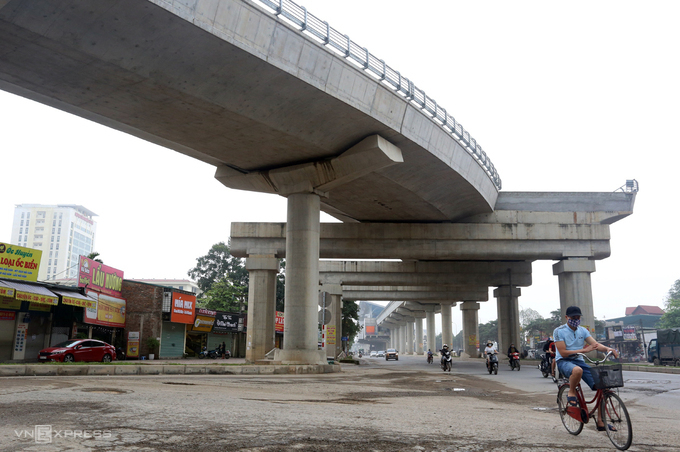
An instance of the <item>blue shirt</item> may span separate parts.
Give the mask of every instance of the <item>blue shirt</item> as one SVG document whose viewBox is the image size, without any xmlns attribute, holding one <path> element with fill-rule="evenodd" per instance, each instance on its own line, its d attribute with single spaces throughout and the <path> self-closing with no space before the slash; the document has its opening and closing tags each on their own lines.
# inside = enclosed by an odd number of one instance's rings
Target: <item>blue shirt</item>
<svg viewBox="0 0 680 452">
<path fill-rule="evenodd" d="M 584 348 L 586 338 L 591 337 L 590 331 L 580 325 L 575 331 L 570 328 L 567 323 L 555 329 L 553 334 L 554 342 L 556 343 L 561 341 L 565 342 L 566 350 L 579 350 Z M 565 359 L 579 360 L 585 362 L 581 356 L 570 355 L 566 357 L 561 356 L 556 345 L 556 360 Z"/>
</svg>

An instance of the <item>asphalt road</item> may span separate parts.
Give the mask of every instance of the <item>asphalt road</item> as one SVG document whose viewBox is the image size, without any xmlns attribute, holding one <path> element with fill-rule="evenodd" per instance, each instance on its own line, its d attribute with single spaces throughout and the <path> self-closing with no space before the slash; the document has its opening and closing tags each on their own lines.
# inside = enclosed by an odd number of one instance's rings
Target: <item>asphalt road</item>
<svg viewBox="0 0 680 452">
<path fill-rule="evenodd" d="M 105 377 L 3 377 L 0 389 L 0 451 L 36 450 L 169 451 L 476 451 L 615 450 L 607 437 L 590 423 L 578 437 L 566 433 L 555 407 L 556 386 L 533 366 L 524 365 L 519 373 L 502 364 L 498 375 L 488 375 L 481 360 L 456 361 L 452 372 L 444 374 L 436 364 L 428 365 L 423 357 L 402 356 L 398 362 L 367 358 L 361 366 L 344 365 L 341 373 L 317 375 L 180 375 Z M 625 371 L 625 387 L 620 390 L 633 420 L 633 451 L 680 451 L 679 410 L 680 376 Z M 46 443 L 36 443 L 36 435 Z"/>
</svg>

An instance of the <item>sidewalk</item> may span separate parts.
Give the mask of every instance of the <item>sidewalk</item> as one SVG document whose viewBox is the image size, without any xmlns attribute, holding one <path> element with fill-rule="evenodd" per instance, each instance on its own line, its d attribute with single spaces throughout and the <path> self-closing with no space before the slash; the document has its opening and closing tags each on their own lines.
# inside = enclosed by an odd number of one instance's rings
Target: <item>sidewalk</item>
<svg viewBox="0 0 680 452">
<path fill-rule="evenodd" d="M 316 374 L 340 372 L 340 366 L 335 364 L 317 365 L 285 365 L 277 364 L 247 365 L 244 358 L 232 358 L 227 360 L 219 359 L 189 359 L 141 360 L 115 361 L 106 364 L 100 363 L 85 364 L 75 363 L 36 363 L 0 365 L 0 377 L 35 376 L 68 376 L 91 375 L 107 376 L 116 375 L 148 375 L 234 374 Z"/>
</svg>

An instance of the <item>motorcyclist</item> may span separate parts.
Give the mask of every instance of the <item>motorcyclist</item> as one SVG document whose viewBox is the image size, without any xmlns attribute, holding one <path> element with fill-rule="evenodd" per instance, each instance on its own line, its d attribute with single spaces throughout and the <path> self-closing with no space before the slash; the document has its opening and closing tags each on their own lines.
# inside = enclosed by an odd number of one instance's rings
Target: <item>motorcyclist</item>
<svg viewBox="0 0 680 452">
<path fill-rule="evenodd" d="M 486 346 L 484 350 L 484 354 L 486 359 L 486 363 L 487 367 L 488 367 L 490 363 L 489 358 L 489 354 L 497 354 L 497 352 L 493 345 L 493 341 L 487 341 L 487 342 Z"/>
<path fill-rule="evenodd" d="M 554 380 L 555 376 L 555 353 L 556 347 L 555 349 L 555 344 L 552 337 L 549 337 L 545 345 L 544 343 L 543 351 L 544 351 L 549 364 L 551 368 L 551 374 Z"/>
<path fill-rule="evenodd" d="M 513 345 L 512 343 L 508 349 L 507 354 L 511 364 L 513 359 L 512 355 L 514 353 L 518 353 L 519 355 L 519 350 L 515 347 L 514 342 Z"/>
<path fill-rule="evenodd" d="M 427 359 L 428 363 L 432 361 L 433 357 L 433 352 L 432 354 L 431 349 L 428 349 L 427 354 Z"/>
<path fill-rule="evenodd" d="M 441 354 L 441 358 L 440 362 L 443 363 L 444 363 L 446 357 L 450 352 L 447 344 L 443 344 L 442 349 L 441 351 L 440 349 Z"/>
</svg>

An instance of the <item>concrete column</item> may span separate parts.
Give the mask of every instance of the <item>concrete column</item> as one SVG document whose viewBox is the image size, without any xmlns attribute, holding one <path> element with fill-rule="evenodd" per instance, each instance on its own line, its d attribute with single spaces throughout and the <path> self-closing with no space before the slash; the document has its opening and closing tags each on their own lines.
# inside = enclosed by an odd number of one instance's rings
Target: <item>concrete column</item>
<svg viewBox="0 0 680 452">
<path fill-rule="evenodd" d="M 406 353 L 410 355 L 413 355 L 414 349 L 414 322 L 407 322 L 406 325 Z"/>
<path fill-rule="evenodd" d="M 436 353 L 435 315 L 435 311 L 426 311 L 426 317 L 427 339 L 427 348 L 434 353 Z"/>
<path fill-rule="evenodd" d="M 319 275 L 318 271 L 320 227 L 320 197 L 312 193 L 296 193 L 288 196 L 287 211 L 286 246 L 286 267 L 285 306 L 284 345 L 283 350 L 277 350 L 275 360 L 285 364 L 327 364 L 325 352 L 318 349 L 318 297 Z"/>
<path fill-rule="evenodd" d="M 319 302 L 319 306 L 326 309 L 326 314 L 330 319 L 326 318 L 326 327 L 328 332 L 329 327 L 335 329 L 335 339 L 333 344 L 327 338 L 325 350 L 327 358 L 331 358 L 335 359 L 342 349 L 342 344 L 341 340 L 342 334 L 342 300 L 341 302 L 342 288 L 340 284 L 324 284 L 320 287 Z"/>
<path fill-rule="evenodd" d="M 561 261 L 553 265 L 553 274 L 558 276 L 561 313 L 561 322 L 565 322 L 566 309 L 570 306 L 578 306 L 582 311 L 581 325 L 588 329 L 592 335 L 595 335 L 593 302 L 592 295 L 591 278 L 590 273 L 595 272 L 595 262 L 586 258 L 571 258 Z"/>
<path fill-rule="evenodd" d="M 476 344 L 479 342 L 479 334 L 478 313 L 480 306 L 478 302 L 467 301 L 462 303 L 460 308 L 462 312 L 464 347 L 464 357 L 479 357 L 480 355 Z"/>
<path fill-rule="evenodd" d="M 442 346 L 446 343 L 451 351 L 452 349 L 453 338 L 452 325 L 452 314 L 451 309 L 453 304 L 449 302 L 443 302 L 445 303 L 440 303 L 441 307 L 442 336 Z"/>
<path fill-rule="evenodd" d="M 399 345 L 398 349 L 400 353 L 405 353 L 406 351 L 406 325 L 404 324 L 399 327 Z"/>
<path fill-rule="evenodd" d="M 512 342 L 520 350 L 520 326 L 518 298 L 521 294 L 521 290 L 513 286 L 501 286 L 494 290 L 493 295 L 497 300 L 499 353 L 504 354 Z M 482 338 L 483 342 L 490 338 Z"/>
<path fill-rule="evenodd" d="M 251 363 L 264 359 L 266 354 L 275 347 L 275 321 L 276 275 L 279 270 L 279 260 L 272 255 L 250 255 L 246 260 L 246 268 L 249 274 L 248 309 L 248 324 L 246 350 L 246 362 Z"/>
<path fill-rule="evenodd" d="M 424 353 L 423 346 L 423 326 L 422 319 L 418 318 L 420 319 L 416 319 L 415 324 L 416 329 L 415 332 L 415 344 L 416 348 L 415 352 L 417 355 L 421 355 Z"/>
</svg>

